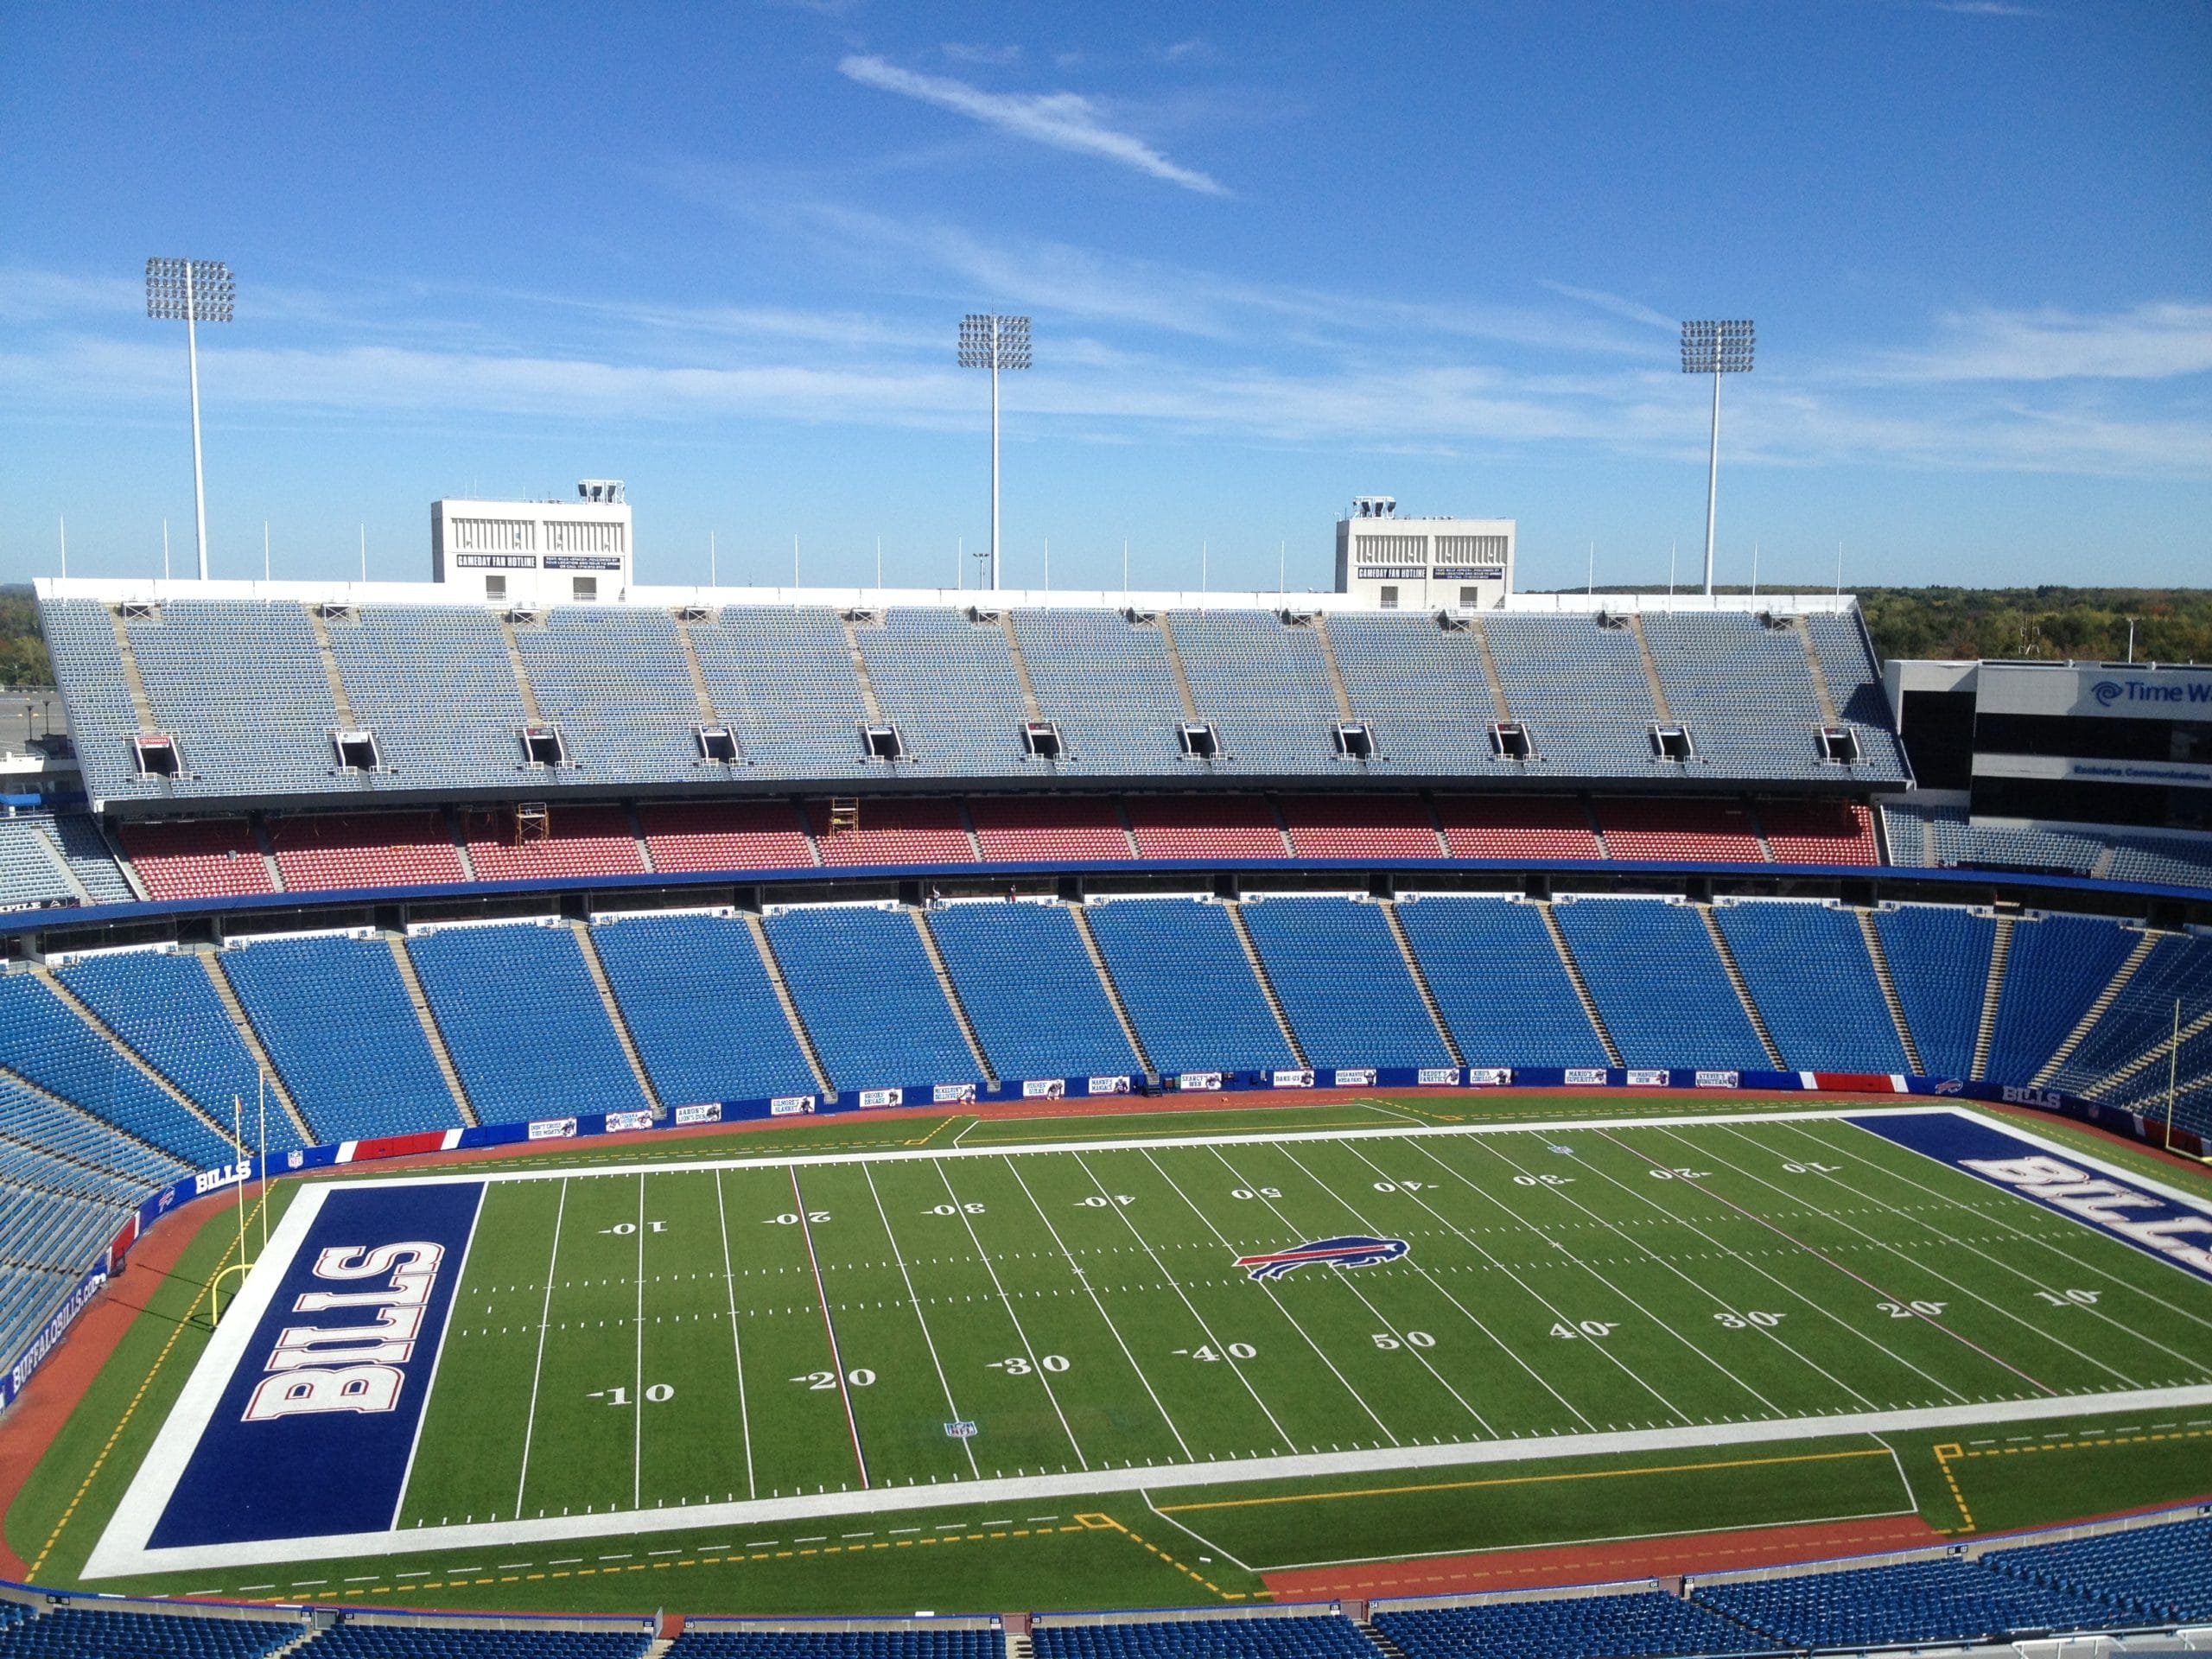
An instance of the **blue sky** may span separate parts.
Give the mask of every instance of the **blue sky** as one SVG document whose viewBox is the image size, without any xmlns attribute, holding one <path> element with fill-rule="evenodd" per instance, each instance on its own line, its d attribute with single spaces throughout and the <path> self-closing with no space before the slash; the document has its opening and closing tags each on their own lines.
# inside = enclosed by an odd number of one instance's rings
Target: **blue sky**
<svg viewBox="0 0 2212 1659">
<path fill-rule="evenodd" d="M 373 576 L 422 577 L 435 496 L 563 492 L 587 474 L 629 481 L 644 581 L 703 581 L 711 531 L 724 582 L 779 579 L 800 535 L 810 581 L 869 581 L 939 584 L 988 533 L 984 378 L 952 363 L 963 311 L 1032 313 L 1039 366 L 1005 382 L 1007 579 L 1035 583 L 1049 540 L 1056 586 L 1118 585 L 1125 538 L 1137 585 L 1194 584 L 1202 540 L 1214 587 L 1274 586 L 1282 545 L 1293 588 L 1326 584 L 1332 520 L 1355 492 L 1394 492 L 1408 509 L 1517 517 L 1525 587 L 1610 581 L 1665 581 L 1671 542 L 1688 569 L 1702 543 L 1707 384 L 1679 373 L 1674 323 L 1681 315 L 1755 317 L 1759 360 L 1724 397 L 1720 575 L 1805 585 L 1849 582 L 2212 582 L 2212 6 L 2201 0 L 1953 0 L 1067 8 L 892 5 L 101 7 L 6 0 L 0 40 L 0 580 L 52 572 L 66 513 L 73 575 L 158 573 L 162 518 L 185 569 L 192 512 L 182 327 L 143 317 L 142 264 L 149 253 L 226 258 L 238 274 L 238 321 L 202 331 L 213 572 L 257 575 L 266 519 L 277 575 L 349 575 L 365 524 Z"/>
</svg>

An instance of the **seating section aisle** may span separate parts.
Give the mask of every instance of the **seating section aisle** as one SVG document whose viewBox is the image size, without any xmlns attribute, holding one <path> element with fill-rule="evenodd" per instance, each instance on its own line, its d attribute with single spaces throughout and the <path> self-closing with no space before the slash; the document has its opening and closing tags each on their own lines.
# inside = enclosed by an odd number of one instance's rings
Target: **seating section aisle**
<svg viewBox="0 0 2212 1659">
<path fill-rule="evenodd" d="M 1756 802 L 1756 813 L 1777 861 L 1786 863 L 1872 866 L 1881 862 L 1870 809 L 1861 803 L 1768 798 Z"/>
<path fill-rule="evenodd" d="M 1987 1077 L 2000 1084 L 2027 1084 L 2102 991 L 2143 936 L 2105 919 L 2056 915 L 2037 919 L 2024 917 L 2015 925 L 1987 1067 Z"/>
<path fill-rule="evenodd" d="M 1436 859 L 1444 855 L 1426 799 L 1418 795 L 1357 794 L 1285 797 L 1279 804 L 1296 855 L 1306 858 Z"/>
<path fill-rule="evenodd" d="M 1398 913 L 1456 1042 L 1469 1065 L 1605 1066 L 1608 1058 L 1580 1003 L 1537 906 L 1503 899 L 1430 895 L 1399 902 Z"/>
<path fill-rule="evenodd" d="M 1117 803 L 1110 798 L 1039 798 L 986 796 L 969 798 L 967 804 L 985 861 L 997 862 L 1069 861 L 1127 861 L 1135 857 Z"/>
<path fill-rule="evenodd" d="M 1878 910 L 1874 920 L 1897 993 L 1927 1076 L 1965 1079 L 1970 1073 L 1994 940 L 1994 919 L 1962 908 L 1922 905 L 1904 905 Z"/>
<path fill-rule="evenodd" d="M 812 846 L 795 807 L 786 800 L 704 804 L 645 804 L 637 810 L 654 869 L 665 872 L 734 871 L 804 868 L 816 864 Z"/>
<path fill-rule="evenodd" d="M 1586 897 L 1554 907 L 1557 918 L 1605 1024 L 1627 1065 L 1764 1070 L 1770 1063 L 1694 907 L 1656 900 Z"/>
<path fill-rule="evenodd" d="M 976 861 L 975 847 L 969 836 L 959 801 L 937 798 L 906 800 L 868 798 L 860 803 L 858 828 L 832 831 L 828 802 L 808 803 L 809 822 L 824 866 L 968 863 Z"/>
<path fill-rule="evenodd" d="M 1481 619 L 1514 720 L 1523 723 L 1543 775 L 1560 778 L 1653 778 L 1671 775 L 1680 768 L 1653 755 L 1648 728 L 1657 718 L 1635 635 L 1625 627 L 1605 627 L 1588 615 L 1508 614 L 1489 614 Z"/>
<path fill-rule="evenodd" d="M 735 916 L 690 914 L 604 918 L 593 928 L 594 942 L 649 1076 L 665 1106 L 816 1094 L 818 1087 L 762 963 L 749 927 Z"/>
<path fill-rule="evenodd" d="M 181 1090 L 218 1124 L 231 1124 L 235 1106 L 243 1104 L 249 1144 L 257 1126 L 260 1071 L 208 977 L 201 957 L 191 952 L 169 953 L 133 950 L 92 957 L 60 969 L 56 977 L 151 1066 Z M 273 1103 L 267 1121 L 270 1150 L 289 1150 L 303 1143 L 288 1116 Z"/>
<path fill-rule="evenodd" d="M 1262 797 L 1229 795 L 1131 796 L 1125 803 L 1141 854 L 1147 859 L 1200 859 L 1212 857 L 1284 859 L 1291 855 L 1271 804 Z"/>
<path fill-rule="evenodd" d="M 1036 1659 L 1214 1659 L 1232 1654 L 1238 1659 L 1377 1659 L 1380 1650 L 1346 1617 L 1332 1612 L 1284 1617 L 1078 1622 L 1039 1618 L 1031 1627 Z"/>
<path fill-rule="evenodd" d="M 1907 776 L 1903 746 L 1893 728 L 1893 719 L 1880 668 L 1874 657 L 1870 639 L 1859 614 L 1808 613 L 1802 620 L 1839 715 L 1856 737 L 1860 755 L 1859 774 L 1900 779 Z"/>
<path fill-rule="evenodd" d="M 1778 899 L 1716 906 L 1713 914 L 1785 1064 L 1795 1069 L 1899 1074 L 1911 1071 L 1856 920 L 1848 911 L 1816 902 Z"/>
<path fill-rule="evenodd" d="M 1421 997 L 1381 906 L 1339 898 L 1272 897 L 1243 906 L 1246 924 L 1287 1018 L 1315 1068 L 1366 1066 L 1449 1066 L 1452 1062 Z"/>
<path fill-rule="evenodd" d="M 1589 810 L 1579 797 L 1491 797 L 1439 796 L 1436 809 L 1451 856 L 1460 858 L 1494 859 L 1598 860 L 1606 856 L 1592 829 Z"/>
<path fill-rule="evenodd" d="M 197 1116 L 186 1110 L 129 1062 L 119 1050 L 63 1003 L 32 973 L 0 975 L 0 1065 L 47 1091 L 175 1155 L 194 1169 L 211 1168 L 231 1159 L 234 1148 Z"/>
<path fill-rule="evenodd" d="M 1223 907 L 1187 899 L 1145 899 L 1092 905 L 1087 913 L 1098 944 L 1146 1050 L 1162 1073 L 1243 1071 L 1293 1067 L 1295 1063 Z"/>
<path fill-rule="evenodd" d="M 118 830 L 121 845 L 155 901 L 272 893 L 276 890 L 248 819 L 230 818 L 169 823 L 125 823 Z"/>
<path fill-rule="evenodd" d="M 1381 1602 L 1371 1608 L 1372 1622 L 1410 1659 L 1465 1659 L 1465 1655 L 1541 1655 L 1543 1659 L 1637 1659 L 1643 1656 L 1699 1656 L 1768 1649 L 1778 1646 L 1704 1606 L 1654 1588 L 1641 1592 L 1496 1600 L 1402 1609 Z"/>
<path fill-rule="evenodd" d="M 975 1062 L 907 912 L 862 905 L 834 905 L 772 912 L 765 919 L 766 931 L 795 1003 L 833 1084 L 840 1091 L 910 1084 L 981 1082 Z"/>
<path fill-rule="evenodd" d="M 1593 803 L 1609 854 L 1615 860 L 1691 860 L 1757 863 L 1766 860 L 1754 823 L 1740 802 L 1705 799 L 1599 798 Z"/>
<path fill-rule="evenodd" d="M 1071 915 L 1058 905 L 982 902 L 947 905 L 931 912 L 928 921 L 962 1002 L 997 1074 L 1007 1079 L 1141 1075 L 1142 1067 L 1133 1052 Z"/>
<path fill-rule="evenodd" d="M 639 874 L 646 872 L 628 810 L 620 806 L 572 805 L 556 802 L 550 806 L 543 839 L 526 828 L 514 810 L 462 811 L 460 819 L 477 879 L 485 881 Z"/>
<path fill-rule="evenodd" d="M 1948 1557 L 1851 1570 L 1697 1585 L 1694 1599 L 1793 1647 L 1853 1648 L 1955 1640 L 2001 1640 L 2013 1631 L 2085 1630 L 2109 1621 L 2109 1610 L 2086 1597 L 1997 1573 L 1962 1559 Z"/>
<path fill-rule="evenodd" d="M 268 834 L 287 892 L 459 883 L 466 878 L 443 812 L 384 812 L 367 816 L 308 815 L 270 819 Z"/>
<path fill-rule="evenodd" d="M 313 639 L 307 612 L 295 602 L 173 601 L 124 623 L 143 685 L 156 717 L 178 741 L 184 774 L 172 785 L 179 794 L 199 796 L 283 791 L 326 792 L 332 790 L 335 761 L 330 734 L 340 723 Z"/>
<path fill-rule="evenodd" d="M 406 948 L 471 1103 L 486 1122 L 551 1117 L 578 1112 L 643 1109 L 648 1106 L 610 1024 L 573 933 L 565 925 L 514 924 L 443 928 L 411 937 Z"/>
<path fill-rule="evenodd" d="M 385 938 L 320 938 L 253 939 L 223 952 L 222 967 L 276 1070 L 318 1132 L 330 1141 L 459 1127 L 462 1121 Z"/>
</svg>

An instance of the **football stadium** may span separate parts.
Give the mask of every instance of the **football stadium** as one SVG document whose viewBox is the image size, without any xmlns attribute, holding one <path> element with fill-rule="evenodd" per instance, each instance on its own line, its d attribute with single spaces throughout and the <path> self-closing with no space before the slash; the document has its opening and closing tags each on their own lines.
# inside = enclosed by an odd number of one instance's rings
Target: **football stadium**
<svg viewBox="0 0 2212 1659">
<path fill-rule="evenodd" d="M 1508 524 L 1480 591 L 1439 523 L 1356 504 L 1337 595 L 660 589 L 633 582 L 620 486 L 594 481 L 612 549 L 592 579 L 484 567 L 456 547 L 575 545 L 576 503 L 438 503 L 428 583 L 41 581 L 37 602 L 69 718 L 5 819 L 6 1379 L 8 1617 L 45 1652 L 534 1652 L 1443 1654 L 1495 1643 L 1567 1655 L 1801 1649 L 2179 1627 L 2212 1616 L 2204 1446 L 2212 1441 L 2212 842 L 2193 831 L 2002 818 L 1915 777 L 1915 722 L 2005 734 L 2009 697 L 2092 758 L 2185 731 L 2212 671 L 2149 665 L 1879 665 L 1850 597 L 1516 594 Z M 1361 591 L 1378 536 L 1430 598 Z"/>
</svg>

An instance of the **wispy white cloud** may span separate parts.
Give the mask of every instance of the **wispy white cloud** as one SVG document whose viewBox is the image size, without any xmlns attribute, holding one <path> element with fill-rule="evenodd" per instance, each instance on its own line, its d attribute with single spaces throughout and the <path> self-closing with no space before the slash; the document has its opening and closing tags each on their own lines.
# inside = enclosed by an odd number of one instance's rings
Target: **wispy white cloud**
<svg viewBox="0 0 2212 1659">
<path fill-rule="evenodd" d="M 940 51 L 948 60 L 957 62 L 994 67 L 1009 67 L 1020 61 L 1024 49 L 1018 44 L 992 45 L 977 43 L 946 42 L 940 46 Z"/>
<path fill-rule="evenodd" d="M 931 75 L 901 68 L 878 56 L 855 54 L 840 60 L 840 72 L 859 84 L 915 99 L 963 116 L 1014 136 L 1057 149 L 1108 160 L 1202 194 L 1228 194 L 1224 187 L 1207 175 L 1174 162 L 1141 138 L 1108 125 L 1093 101 L 1076 93 L 1022 94 L 995 93 L 949 77 Z"/>
<path fill-rule="evenodd" d="M 1539 279 L 1540 285 L 1555 293 L 1629 320 L 1674 333 L 1678 327 L 1678 321 L 1638 302 L 1600 290 L 1574 286 L 1547 279 Z"/>
<path fill-rule="evenodd" d="M 2032 382 L 2071 379 L 2161 380 L 2212 371 L 2212 305 L 2169 302 L 2139 305 L 2117 313 L 2087 315 L 2056 309 L 2021 310 L 1986 309 L 1942 317 L 1936 342 L 1923 348 L 1885 353 L 1862 370 L 1846 372 L 1866 379 L 1891 382 Z"/>
<path fill-rule="evenodd" d="M 2014 3 L 2011 0 L 1929 0 L 1933 10 L 1963 15 L 2021 17 L 2048 17 L 2053 14 L 2043 8 Z"/>
</svg>

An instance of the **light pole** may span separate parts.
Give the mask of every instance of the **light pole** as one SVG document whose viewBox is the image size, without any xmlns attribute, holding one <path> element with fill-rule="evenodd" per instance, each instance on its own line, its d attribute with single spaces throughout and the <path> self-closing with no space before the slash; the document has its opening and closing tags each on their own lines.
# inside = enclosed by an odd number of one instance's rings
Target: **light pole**
<svg viewBox="0 0 2212 1659">
<path fill-rule="evenodd" d="M 1684 373 L 1712 374 L 1713 383 L 1705 564 L 1705 593 L 1710 597 L 1713 588 L 1715 513 L 1717 503 L 1717 455 L 1721 376 L 1729 372 L 1749 372 L 1753 365 L 1754 324 L 1749 320 L 1684 321 L 1681 327 L 1681 369 Z"/>
<path fill-rule="evenodd" d="M 227 265 L 221 262 L 179 258 L 149 257 L 146 266 L 147 315 L 156 320 L 184 320 L 187 324 L 195 498 L 199 578 L 207 580 L 207 553 L 196 354 L 196 322 L 228 322 L 233 317 L 234 279 Z"/>
<path fill-rule="evenodd" d="M 1029 317 L 972 313 L 963 319 L 958 339 L 958 361 L 961 367 L 988 368 L 991 374 L 991 531 L 988 586 L 995 591 L 1000 586 L 1000 493 L 999 371 L 1027 369 L 1032 365 Z"/>
</svg>

